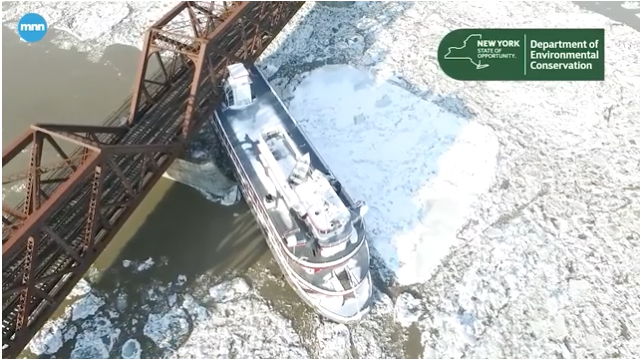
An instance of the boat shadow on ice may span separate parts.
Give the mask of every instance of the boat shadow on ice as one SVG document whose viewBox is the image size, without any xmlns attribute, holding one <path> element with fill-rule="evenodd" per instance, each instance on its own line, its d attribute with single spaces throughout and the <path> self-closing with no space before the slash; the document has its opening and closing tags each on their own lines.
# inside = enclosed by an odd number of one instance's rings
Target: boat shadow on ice
<svg viewBox="0 0 641 359">
<path fill-rule="evenodd" d="M 190 144 L 185 154 L 180 158 L 176 159 L 164 174 L 164 177 L 189 186 L 195 189 L 209 201 L 227 206 L 237 204 L 240 200 L 240 194 L 230 161 L 219 140 L 209 125 L 205 124 L 201 130 Z"/>
</svg>

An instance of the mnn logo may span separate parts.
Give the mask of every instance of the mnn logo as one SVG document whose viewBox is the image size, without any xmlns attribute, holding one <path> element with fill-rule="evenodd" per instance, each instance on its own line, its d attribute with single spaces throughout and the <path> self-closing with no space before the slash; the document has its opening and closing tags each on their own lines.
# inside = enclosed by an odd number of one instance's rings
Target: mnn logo
<svg viewBox="0 0 641 359">
<path fill-rule="evenodd" d="M 21 38 L 25 41 L 30 43 L 39 41 L 43 39 L 46 33 L 48 28 L 47 24 L 45 20 L 41 15 L 33 13 L 27 13 L 21 17 L 18 23 L 18 33 Z"/>
</svg>

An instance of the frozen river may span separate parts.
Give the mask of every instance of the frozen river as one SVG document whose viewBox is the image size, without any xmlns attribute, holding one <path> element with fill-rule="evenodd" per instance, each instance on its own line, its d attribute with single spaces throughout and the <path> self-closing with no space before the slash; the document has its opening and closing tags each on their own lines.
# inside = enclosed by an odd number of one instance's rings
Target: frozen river
<svg viewBox="0 0 641 359">
<path fill-rule="evenodd" d="M 369 238 L 376 255 L 378 297 L 375 310 L 364 322 L 350 327 L 324 322 L 301 303 L 284 283 L 244 203 L 236 201 L 235 185 L 211 158 L 211 150 L 203 140 L 194 144 L 191 161 L 176 162 L 169 175 L 198 189 L 163 178 L 69 299 L 69 303 L 30 344 L 27 356 L 87 358 L 461 358 L 638 357 L 639 317 L 639 187 L 639 77 L 638 2 L 578 5 L 570 3 L 361 3 L 338 9 L 308 2 L 259 62 L 313 142 L 353 196 L 370 203 Z M 3 139 L 5 143 L 33 122 L 97 123 L 119 105 L 131 89 L 142 31 L 173 3 L 106 3 L 100 5 L 34 2 L 19 4 L 3 3 L 3 86 Z M 606 29 L 606 82 L 595 83 L 459 83 L 443 76 L 436 63 L 436 45 L 448 31 L 464 27 L 602 27 Z M 28 10 L 43 14 L 53 30 L 42 43 L 28 46 L 18 41 L 11 23 Z"/>
</svg>

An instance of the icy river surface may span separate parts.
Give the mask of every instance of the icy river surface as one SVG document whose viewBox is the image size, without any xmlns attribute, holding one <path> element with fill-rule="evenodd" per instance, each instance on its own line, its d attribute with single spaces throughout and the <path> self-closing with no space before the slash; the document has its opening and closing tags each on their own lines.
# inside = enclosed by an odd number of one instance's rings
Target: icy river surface
<svg viewBox="0 0 641 359">
<path fill-rule="evenodd" d="M 369 203 L 368 237 L 373 250 L 377 289 L 374 311 L 361 323 L 349 327 L 324 321 L 303 305 L 286 285 L 235 185 L 205 133 L 192 146 L 188 158 L 177 160 L 59 310 L 29 345 L 22 356 L 48 358 L 425 358 L 638 358 L 639 318 L 639 63 L 638 2 L 614 3 L 601 15 L 568 2 L 495 3 L 433 2 L 406 3 L 364 2 L 336 8 L 308 1 L 257 63 L 350 194 Z M 3 4 L 3 143 L 9 142 L 31 122 L 98 123 L 120 105 L 131 89 L 144 29 L 175 3 L 84 3 L 27 2 Z M 461 83 L 443 76 L 434 57 L 440 39 L 451 30 L 466 27 L 594 27 L 606 29 L 606 81 L 596 83 Z M 14 25 L 25 12 L 37 12 L 46 18 L 51 30 L 43 42 L 30 45 L 18 41 Z M 21 187 L 3 188 L 3 197 Z"/>
</svg>

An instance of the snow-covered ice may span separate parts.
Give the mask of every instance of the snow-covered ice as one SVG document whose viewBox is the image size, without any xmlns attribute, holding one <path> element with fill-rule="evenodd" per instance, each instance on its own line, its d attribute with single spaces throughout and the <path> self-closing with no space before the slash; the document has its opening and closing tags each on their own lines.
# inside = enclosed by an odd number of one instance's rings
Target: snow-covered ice
<svg viewBox="0 0 641 359">
<path fill-rule="evenodd" d="M 71 306 L 72 310 L 72 314 L 71 319 L 75 321 L 75 320 L 84 319 L 96 313 L 100 307 L 102 307 L 105 303 L 103 299 L 99 297 L 92 293 L 88 293 L 88 294 L 72 304 Z"/>
<path fill-rule="evenodd" d="M 154 261 L 151 257 L 149 258 L 137 266 L 137 271 L 140 272 L 144 271 L 150 268 L 154 265 Z"/>
<path fill-rule="evenodd" d="M 122 345 L 121 352 L 121 359 L 140 359 L 142 354 L 141 345 L 137 340 L 133 339 L 129 339 Z"/>
<path fill-rule="evenodd" d="M 177 350 L 172 358 L 212 358 L 225 357 L 229 355 L 241 358 L 286 358 L 297 359 L 308 358 L 308 354 L 302 346 L 299 337 L 292 328 L 290 322 L 276 313 L 259 298 L 246 292 L 249 295 L 222 298 L 216 297 L 217 304 L 209 308 L 207 316 L 200 315 L 194 316 L 194 328 L 188 340 Z M 250 288 L 241 278 L 236 278 L 226 284 L 230 288 Z M 188 307 L 193 307 L 194 302 L 190 302 Z"/>
<path fill-rule="evenodd" d="M 214 287 L 210 288 L 209 293 L 212 298 L 219 302 L 224 303 L 242 296 L 247 293 L 250 289 L 249 285 L 241 278 L 236 278 L 230 281 L 222 283 Z"/>
<path fill-rule="evenodd" d="M 67 317 L 53 319 L 48 321 L 32 339 L 27 348 L 33 353 L 37 355 L 50 354 L 54 354 L 63 347 L 64 342 L 63 333 L 67 323 Z"/>
<path fill-rule="evenodd" d="M 353 345 L 359 355 L 359 358 L 376 359 L 385 359 L 389 357 L 380 346 L 380 339 L 375 332 L 361 325 L 350 330 L 350 334 L 352 338 Z"/>
<path fill-rule="evenodd" d="M 122 265 L 125 269 L 126 268 L 130 267 L 131 265 L 135 265 L 135 271 L 140 272 L 146 271 L 150 268 L 155 264 L 154 260 L 150 257 L 144 261 L 140 262 L 131 261 L 126 259 L 122 261 Z"/>
<path fill-rule="evenodd" d="M 187 281 L 187 277 L 184 275 L 179 275 L 177 279 L 176 285 L 180 286 L 184 285 Z"/>
<path fill-rule="evenodd" d="M 403 327 L 407 327 L 418 320 L 423 312 L 421 301 L 413 296 L 411 293 L 405 292 L 399 295 L 396 301 L 395 306 L 395 318 Z"/>
<path fill-rule="evenodd" d="M 206 319 L 208 315 L 207 309 L 196 302 L 196 301 L 191 295 L 187 294 L 183 296 L 182 308 L 187 311 L 187 312 L 193 319 L 193 320 L 198 322 Z"/>
<path fill-rule="evenodd" d="M 120 335 L 121 330 L 113 325 L 109 319 L 103 316 L 98 316 L 92 320 L 83 322 L 81 326 L 82 330 L 76 335 L 74 347 L 70 355 L 70 359 L 85 359 L 83 358 L 107 359 L 111 357 L 111 353 L 114 348 L 114 346 Z"/>
<path fill-rule="evenodd" d="M 351 344 L 350 339 L 350 332 L 347 326 L 343 324 L 329 323 L 323 323 L 316 331 L 318 341 L 326 344 L 323 349 L 319 354 L 319 358 L 324 359 L 329 359 L 333 358 L 338 359 L 351 359 L 353 358 L 350 352 L 350 348 Z"/>
<path fill-rule="evenodd" d="M 142 332 L 152 340 L 158 347 L 176 349 L 180 346 L 189 333 L 190 325 L 187 312 L 183 309 L 174 307 L 168 313 L 150 313 L 147 321 Z"/>
<path fill-rule="evenodd" d="M 498 140 L 491 130 L 460 115 L 445 110 L 435 103 L 421 99 L 405 89 L 351 66 L 333 65 L 317 69 L 306 75 L 294 92 L 289 106 L 291 112 L 351 196 L 366 201 L 371 209 L 367 217 L 369 240 L 402 286 L 427 281 L 451 248 L 458 244 L 457 233 L 464 224 L 480 194 L 488 190 L 493 181 L 498 151 Z"/>
<path fill-rule="evenodd" d="M 80 297 L 86 295 L 90 292 L 91 288 L 89 282 L 83 278 L 78 281 L 78 282 L 67 297 L 67 299 L 72 299 L 78 297 Z"/>
</svg>

